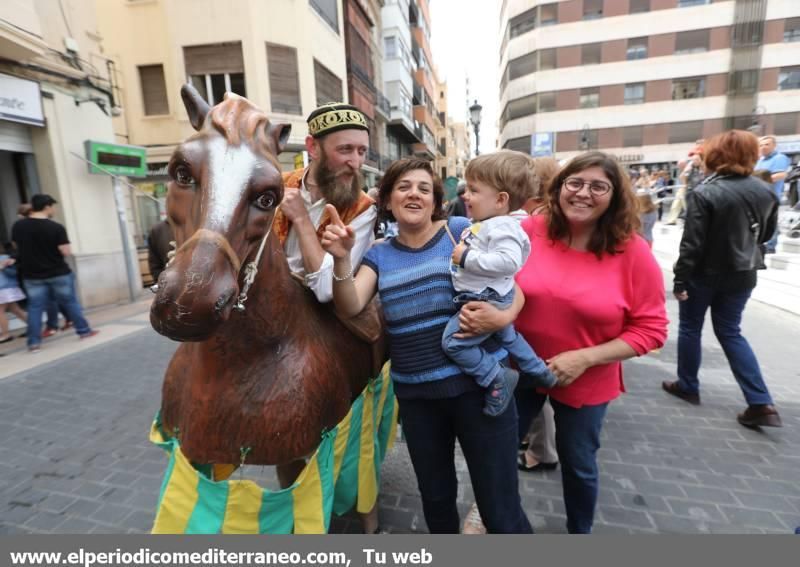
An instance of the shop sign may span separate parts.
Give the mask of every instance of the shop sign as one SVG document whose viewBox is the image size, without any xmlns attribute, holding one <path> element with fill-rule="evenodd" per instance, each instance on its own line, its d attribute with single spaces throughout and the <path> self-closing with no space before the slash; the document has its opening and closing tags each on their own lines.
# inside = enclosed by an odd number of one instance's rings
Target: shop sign
<svg viewBox="0 0 800 567">
<path fill-rule="evenodd" d="M 137 146 L 121 145 L 88 140 L 84 143 L 87 160 L 91 162 L 89 169 L 89 173 L 119 175 L 137 177 L 147 177 L 147 169 L 146 148 Z"/>
<path fill-rule="evenodd" d="M 534 157 L 548 157 L 554 155 L 555 141 L 555 135 L 551 132 L 538 132 L 531 135 L 531 155 Z"/>
<path fill-rule="evenodd" d="M 0 74 L 0 119 L 36 126 L 44 126 L 45 122 L 43 112 L 40 85 L 35 82 L 7 75 Z"/>
</svg>

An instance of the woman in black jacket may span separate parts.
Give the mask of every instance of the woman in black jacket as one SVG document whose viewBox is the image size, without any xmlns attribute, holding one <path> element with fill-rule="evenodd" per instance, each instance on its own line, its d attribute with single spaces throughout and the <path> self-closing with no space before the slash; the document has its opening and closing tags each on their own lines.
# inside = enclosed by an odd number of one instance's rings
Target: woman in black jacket
<svg viewBox="0 0 800 567">
<path fill-rule="evenodd" d="M 661 383 L 665 391 L 695 405 L 700 403 L 698 372 L 701 361 L 701 331 L 706 312 L 710 306 L 713 328 L 748 404 L 746 410 L 737 416 L 739 423 L 748 427 L 765 426 L 781 427 L 781 420 L 765 383 L 757 360 L 748 342 L 741 334 L 740 325 L 743 311 L 757 280 L 757 270 L 763 269 L 764 245 L 774 233 L 777 221 L 778 201 L 774 193 L 764 182 L 751 176 L 758 157 L 758 139 L 748 131 L 732 130 L 710 139 L 704 146 L 705 167 L 710 176 L 692 192 L 687 195 L 687 215 L 680 247 L 680 254 L 674 268 L 674 295 L 680 302 L 677 381 Z"/>
</svg>

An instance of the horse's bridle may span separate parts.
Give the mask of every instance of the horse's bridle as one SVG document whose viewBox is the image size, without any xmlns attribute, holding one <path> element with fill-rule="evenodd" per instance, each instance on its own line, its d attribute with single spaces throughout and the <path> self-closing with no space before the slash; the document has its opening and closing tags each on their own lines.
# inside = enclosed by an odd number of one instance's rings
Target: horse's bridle
<svg viewBox="0 0 800 567">
<path fill-rule="evenodd" d="M 169 260 L 164 269 L 169 267 L 178 253 L 202 241 L 213 243 L 226 257 L 237 275 L 241 267 L 241 261 L 225 236 L 218 232 L 202 228 L 196 231 L 192 236 L 177 249 L 168 253 Z M 244 277 L 242 289 L 233 308 L 239 312 L 244 312 L 249 290 L 258 274 L 258 267 L 267 241 L 271 233 L 279 206 L 275 210 L 268 229 L 261 242 L 258 251 L 254 260 L 247 263 L 244 268 Z M 158 282 L 149 288 L 153 293 L 157 293 L 159 289 Z M 171 240 L 170 245 L 175 246 L 175 242 Z"/>
</svg>

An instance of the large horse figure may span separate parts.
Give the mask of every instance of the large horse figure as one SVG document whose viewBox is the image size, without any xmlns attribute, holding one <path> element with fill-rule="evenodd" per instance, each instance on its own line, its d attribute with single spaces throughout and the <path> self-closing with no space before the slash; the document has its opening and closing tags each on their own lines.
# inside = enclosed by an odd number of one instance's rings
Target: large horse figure
<svg viewBox="0 0 800 567">
<path fill-rule="evenodd" d="M 198 469 L 208 465 L 242 464 L 277 465 L 283 486 L 293 483 L 305 459 L 316 451 L 324 433 L 337 427 L 374 374 L 370 346 L 350 334 L 328 306 L 322 305 L 291 275 L 280 240 L 270 232 L 284 190 L 278 158 L 289 136 L 290 125 L 270 123 L 266 115 L 244 98 L 227 92 L 222 103 L 211 108 L 189 84 L 180 91 L 191 123 L 197 132 L 177 147 L 169 162 L 168 217 L 176 236 L 177 251 L 160 277 L 150 316 L 153 327 L 164 336 L 182 342 L 170 362 L 164 380 L 158 427 L 165 437 L 178 439 L 183 455 Z M 244 266 L 257 261 L 257 274 L 243 296 Z"/>
</svg>

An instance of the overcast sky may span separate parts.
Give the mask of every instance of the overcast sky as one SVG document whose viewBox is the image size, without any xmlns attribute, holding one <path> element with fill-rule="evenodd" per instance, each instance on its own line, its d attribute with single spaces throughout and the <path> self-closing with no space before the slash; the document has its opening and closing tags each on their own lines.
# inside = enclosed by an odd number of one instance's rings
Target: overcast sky
<svg viewBox="0 0 800 567">
<path fill-rule="evenodd" d="M 467 121 L 467 108 L 476 99 L 483 106 L 480 134 L 480 149 L 482 153 L 491 152 L 495 147 L 497 134 L 499 63 L 499 45 L 498 36 L 500 0 L 429 0 L 431 16 L 431 45 L 434 61 L 441 78 L 446 80 L 448 85 L 448 114 L 456 121 Z M 465 101 L 469 94 L 469 105 Z"/>
</svg>

